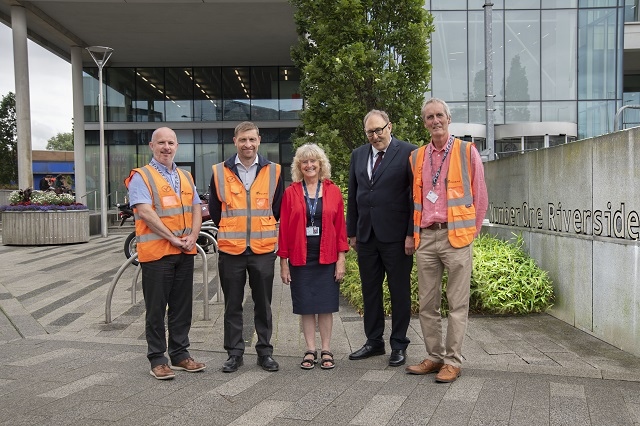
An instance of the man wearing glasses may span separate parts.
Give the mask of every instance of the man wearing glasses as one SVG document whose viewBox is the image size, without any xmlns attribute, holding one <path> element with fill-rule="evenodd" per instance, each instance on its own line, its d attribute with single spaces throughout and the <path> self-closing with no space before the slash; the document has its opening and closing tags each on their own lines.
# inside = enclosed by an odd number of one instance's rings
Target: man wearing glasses
<svg viewBox="0 0 640 426">
<path fill-rule="evenodd" d="M 361 348 L 350 354 L 349 359 L 358 360 L 385 354 L 385 344 L 383 336 L 385 325 L 385 318 L 383 310 L 383 282 L 386 274 L 392 305 L 392 323 L 390 337 L 391 354 L 389 360 L 389 366 L 400 366 L 406 363 L 406 349 L 410 341 L 406 336 L 410 319 L 410 276 L 414 251 L 412 215 L 413 206 L 410 196 L 412 173 L 408 159 L 411 152 L 418 147 L 392 137 L 392 125 L 386 112 L 372 109 L 364 118 L 364 132 L 369 142 L 352 152 L 349 177 L 347 215 L 347 230 L 350 246 L 357 250 L 364 305 L 364 327 L 367 340 Z"/>
</svg>

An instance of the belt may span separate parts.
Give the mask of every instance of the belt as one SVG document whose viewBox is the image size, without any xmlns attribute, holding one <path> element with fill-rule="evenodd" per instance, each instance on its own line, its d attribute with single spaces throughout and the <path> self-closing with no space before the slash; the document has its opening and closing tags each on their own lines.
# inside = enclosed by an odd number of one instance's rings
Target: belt
<svg viewBox="0 0 640 426">
<path fill-rule="evenodd" d="M 426 229 L 433 230 L 437 230 L 446 229 L 448 228 L 447 223 L 448 222 L 445 222 L 441 223 L 434 223 L 426 228 Z"/>
</svg>

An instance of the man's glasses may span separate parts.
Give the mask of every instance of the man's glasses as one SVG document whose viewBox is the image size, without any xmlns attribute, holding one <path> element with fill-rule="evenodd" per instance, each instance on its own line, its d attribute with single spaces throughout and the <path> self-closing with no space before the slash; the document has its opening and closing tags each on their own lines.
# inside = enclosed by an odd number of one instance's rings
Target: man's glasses
<svg viewBox="0 0 640 426">
<path fill-rule="evenodd" d="M 384 127 L 365 131 L 366 136 L 369 138 L 373 137 L 374 133 L 375 134 L 378 136 L 382 136 L 383 132 L 388 126 L 390 122 L 388 122 Z"/>
</svg>

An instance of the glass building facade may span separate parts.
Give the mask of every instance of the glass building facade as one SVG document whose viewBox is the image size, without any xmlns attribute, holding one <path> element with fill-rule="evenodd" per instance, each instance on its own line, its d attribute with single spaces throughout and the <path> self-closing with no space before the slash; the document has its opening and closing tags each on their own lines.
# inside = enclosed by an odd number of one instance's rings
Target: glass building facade
<svg viewBox="0 0 640 426">
<path fill-rule="evenodd" d="M 227 158 L 237 151 L 233 143 L 233 130 L 240 121 L 251 120 L 259 126 L 262 139 L 259 153 L 283 165 L 284 179 L 290 179 L 289 167 L 292 159 L 291 135 L 299 124 L 299 115 L 304 105 L 299 93 L 300 78 L 298 69 L 290 66 L 255 67 L 105 68 L 103 72 L 104 96 L 105 144 L 107 163 L 107 186 L 109 206 L 123 201 L 127 191 L 123 182 L 131 169 L 147 164 L 152 157 L 148 144 L 156 127 L 167 126 L 175 129 L 180 146 L 174 162 L 193 173 L 199 193 L 207 192 L 211 174 L 211 166 Z M 84 104 L 87 186 L 88 193 L 99 189 L 99 144 L 98 109 L 99 89 L 98 68 L 84 68 Z M 93 204 L 90 195 L 87 204 Z"/>
<path fill-rule="evenodd" d="M 494 121 L 496 125 L 496 150 L 498 154 L 518 150 L 528 150 L 598 135 L 613 131 L 614 116 L 623 99 L 623 48 L 625 0 L 493 0 L 492 18 Z M 435 17 L 435 29 L 431 41 L 432 71 L 430 95 L 446 100 L 452 109 L 452 123 L 473 123 L 486 124 L 485 90 L 484 13 L 484 0 L 428 0 L 425 5 Z M 547 125 L 551 122 L 559 124 L 553 128 L 575 128 L 575 134 L 552 133 Z M 484 147 L 484 138 L 480 136 L 477 141 L 479 147 Z M 527 123 L 519 126 L 507 126 L 515 123 Z M 518 134 L 524 128 L 527 134 Z"/>
<path fill-rule="evenodd" d="M 640 104 L 640 76 L 623 76 L 624 21 L 637 18 L 637 0 L 493 0 L 492 22 L 495 151 L 500 155 L 552 146 L 613 131 L 615 112 L 624 102 Z M 199 192 L 207 191 L 213 165 L 236 152 L 232 141 L 234 125 L 243 120 L 252 120 L 260 127 L 262 136 L 261 153 L 284 166 L 285 179 L 290 179 L 289 168 L 292 156 L 291 135 L 300 123 L 299 116 L 304 104 L 299 92 L 300 72 L 293 66 L 228 66 L 224 67 L 108 67 L 103 70 L 105 101 L 105 138 L 109 205 L 122 201 L 126 191 L 123 182 L 130 169 L 146 164 L 150 158 L 148 143 L 153 129 L 165 124 L 176 131 L 180 144 L 176 162 L 193 173 Z M 434 15 L 435 30 L 431 38 L 432 79 L 427 97 L 434 96 L 448 101 L 452 112 L 452 133 L 461 138 L 474 140 L 479 149 L 486 149 L 485 64 L 484 39 L 484 0 L 427 0 L 424 7 Z M 98 71 L 96 67 L 86 67 L 84 77 L 84 110 L 85 120 L 87 191 L 97 189 L 99 170 L 98 93 Z M 640 120 L 640 110 L 635 117 L 627 113 L 625 120 Z"/>
</svg>

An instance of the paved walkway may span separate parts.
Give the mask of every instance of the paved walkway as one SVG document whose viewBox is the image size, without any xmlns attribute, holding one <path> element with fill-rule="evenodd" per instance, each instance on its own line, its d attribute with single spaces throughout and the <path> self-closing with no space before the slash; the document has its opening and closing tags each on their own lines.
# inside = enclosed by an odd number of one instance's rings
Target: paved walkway
<svg viewBox="0 0 640 426">
<path fill-rule="evenodd" d="M 278 373 L 266 373 L 255 364 L 250 296 L 246 301 L 245 329 L 248 340 L 244 366 L 233 375 L 219 371 L 226 357 L 222 342 L 222 304 L 216 301 L 212 283 L 209 321 L 203 320 L 202 261 L 197 259 L 195 318 L 191 334 L 193 357 L 208 364 L 205 373 L 178 373 L 176 380 L 160 382 L 150 377 L 145 352 L 142 294 L 138 289 L 136 304 L 132 304 L 130 290 L 136 269 L 128 267 L 115 289 L 112 307 L 112 323 L 105 324 L 105 303 L 108 287 L 125 258 L 122 249 L 126 233 L 116 231 L 106 238 L 92 237 L 90 243 L 64 246 L 36 247 L 0 246 L 0 407 L 0 424 L 15 425 L 189 424 L 198 425 L 640 425 L 640 360 L 545 314 L 522 317 L 471 317 L 464 348 L 465 363 L 461 378 L 452 384 L 435 384 L 433 376 L 407 376 L 402 368 L 388 367 L 386 355 L 359 361 L 348 361 L 348 354 L 364 343 L 361 317 L 344 302 L 335 317 L 333 347 L 337 363 L 335 370 L 300 370 L 299 363 L 305 347 L 297 316 L 292 315 L 289 288 L 274 280 L 274 355 L 282 367 Z M 418 362 L 425 356 L 418 319 L 411 320 L 409 362 Z M 210 279 L 215 282 L 215 256 L 208 258 Z"/>
</svg>

